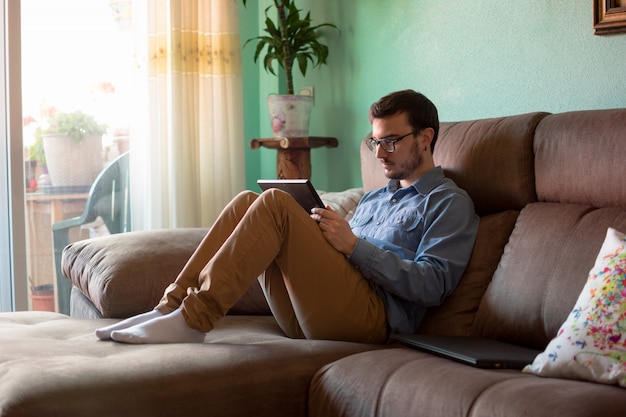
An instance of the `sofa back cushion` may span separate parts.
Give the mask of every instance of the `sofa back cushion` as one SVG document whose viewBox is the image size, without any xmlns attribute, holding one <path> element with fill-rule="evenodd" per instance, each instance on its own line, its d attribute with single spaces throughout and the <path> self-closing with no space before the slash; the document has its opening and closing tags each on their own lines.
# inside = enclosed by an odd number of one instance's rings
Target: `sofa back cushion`
<svg viewBox="0 0 626 417">
<path fill-rule="evenodd" d="M 536 189 L 539 201 L 582 204 L 597 207 L 619 207 L 626 208 L 626 188 L 624 184 L 626 176 L 626 109 L 616 109 L 572 112 L 550 115 L 543 120 L 538 127 L 534 144 L 535 152 Z"/>
<path fill-rule="evenodd" d="M 566 113 L 547 116 L 538 126 L 534 146 L 536 157 L 536 177 L 538 202 L 527 205 L 521 212 L 497 269 L 477 312 L 473 333 L 542 349 L 553 338 L 571 310 L 582 289 L 609 227 L 626 232 L 626 188 L 623 180 L 626 176 L 626 109 Z"/>
<path fill-rule="evenodd" d="M 454 123 L 442 123 L 434 153 L 435 163 L 443 167 L 446 175 L 453 180 L 472 197 L 477 213 L 482 216 L 507 210 L 520 210 L 528 203 L 536 201 L 532 143 L 536 127 L 548 113 L 531 113 L 520 115 Z"/>
<path fill-rule="evenodd" d="M 360 145 L 361 173 L 362 180 L 364 191 L 367 192 L 373 189 L 382 187 L 386 184 L 388 180 L 385 176 L 381 163 L 377 160 L 374 153 L 367 146 L 363 140 Z M 370 137 L 370 133 L 363 138 Z"/>
<path fill-rule="evenodd" d="M 439 306 L 430 308 L 419 327 L 419 333 L 467 336 L 471 334 L 472 328 L 479 305 L 494 273 L 513 228 L 519 212 L 512 210 L 481 217 L 473 252 L 462 278 L 454 292 Z"/>
</svg>

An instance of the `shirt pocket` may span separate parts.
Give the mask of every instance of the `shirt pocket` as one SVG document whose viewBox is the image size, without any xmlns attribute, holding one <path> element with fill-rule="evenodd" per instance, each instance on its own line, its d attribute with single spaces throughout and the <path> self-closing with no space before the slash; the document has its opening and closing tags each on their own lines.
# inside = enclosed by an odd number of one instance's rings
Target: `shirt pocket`
<svg viewBox="0 0 626 417">
<path fill-rule="evenodd" d="M 372 224 L 371 223 L 373 218 L 373 213 L 366 213 L 353 217 L 350 221 L 350 226 L 354 234 L 360 237 L 364 236 L 368 230 L 368 226 Z"/>
<path fill-rule="evenodd" d="M 419 228 L 423 222 L 423 218 L 418 212 L 412 211 L 404 211 L 397 214 L 391 217 L 390 222 L 392 227 L 398 228 L 406 232 L 412 232 Z"/>
<path fill-rule="evenodd" d="M 364 226 L 368 224 L 372 221 L 373 215 L 372 213 L 363 213 L 353 217 L 349 222 L 351 227 L 360 227 Z"/>
</svg>

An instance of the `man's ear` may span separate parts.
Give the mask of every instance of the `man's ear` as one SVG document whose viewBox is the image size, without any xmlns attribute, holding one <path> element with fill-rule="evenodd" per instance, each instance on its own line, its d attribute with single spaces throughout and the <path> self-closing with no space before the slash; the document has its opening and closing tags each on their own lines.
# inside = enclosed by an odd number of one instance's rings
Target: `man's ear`
<svg viewBox="0 0 626 417">
<path fill-rule="evenodd" d="M 421 135 L 422 139 L 422 144 L 426 146 L 427 146 L 429 150 L 431 147 L 430 145 L 433 139 L 434 135 L 434 129 L 429 127 L 422 130 Z"/>
</svg>

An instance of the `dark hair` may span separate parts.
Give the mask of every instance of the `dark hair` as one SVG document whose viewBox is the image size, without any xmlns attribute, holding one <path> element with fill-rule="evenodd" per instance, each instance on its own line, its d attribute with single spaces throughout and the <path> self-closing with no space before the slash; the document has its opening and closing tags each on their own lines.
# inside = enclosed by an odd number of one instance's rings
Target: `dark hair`
<svg viewBox="0 0 626 417">
<path fill-rule="evenodd" d="M 416 131 L 431 127 L 435 132 L 431 144 L 431 151 L 433 151 L 438 136 L 439 126 L 438 112 L 436 106 L 426 97 L 422 94 L 412 90 L 403 90 L 388 94 L 371 105 L 369 115 L 369 121 L 372 122 L 374 118 L 385 118 L 400 113 L 406 113 L 410 124 Z"/>
</svg>

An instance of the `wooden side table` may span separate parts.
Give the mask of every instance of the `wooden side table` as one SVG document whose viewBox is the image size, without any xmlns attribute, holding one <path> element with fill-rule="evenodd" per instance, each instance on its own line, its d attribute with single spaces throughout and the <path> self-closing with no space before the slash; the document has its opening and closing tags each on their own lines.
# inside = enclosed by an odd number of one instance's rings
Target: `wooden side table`
<svg viewBox="0 0 626 417">
<path fill-rule="evenodd" d="M 284 179 L 311 178 L 311 171 L 310 152 L 311 148 L 326 147 L 334 148 L 338 146 L 338 140 L 333 137 L 322 137 L 308 136 L 310 137 L 282 138 L 255 138 L 250 141 L 250 148 L 255 149 L 260 147 L 264 147 L 277 150 L 277 178 Z"/>
</svg>

